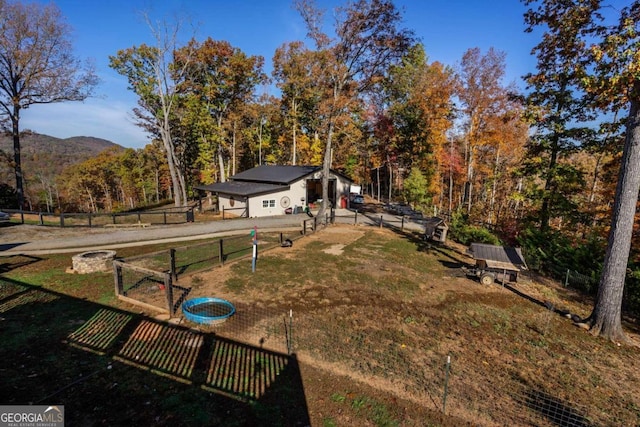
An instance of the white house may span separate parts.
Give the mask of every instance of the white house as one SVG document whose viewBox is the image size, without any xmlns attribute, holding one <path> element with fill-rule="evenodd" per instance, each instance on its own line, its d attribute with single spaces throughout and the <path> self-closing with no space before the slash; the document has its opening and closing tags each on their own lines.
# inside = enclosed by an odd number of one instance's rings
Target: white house
<svg viewBox="0 0 640 427">
<path fill-rule="evenodd" d="M 217 194 L 218 209 L 231 212 L 238 216 L 247 217 L 258 217 L 282 215 L 287 208 L 303 208 L 309 204 L 320 203 L 322 195 L 322 168 L 318 166 L 263 165 L 252 169 L 241 172 L 229 178 L 228 182 L 196 186 L 196 190 Z M 337 172 L 331 171 L 329 179 L 329 200 L 332 206 L 338 206 L 347 200 L 352 180 Z"/>
</svg>

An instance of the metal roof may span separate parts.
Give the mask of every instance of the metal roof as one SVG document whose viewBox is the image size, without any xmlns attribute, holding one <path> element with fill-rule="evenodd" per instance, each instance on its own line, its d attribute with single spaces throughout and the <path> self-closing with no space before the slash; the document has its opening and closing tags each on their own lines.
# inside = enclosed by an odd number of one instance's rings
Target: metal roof
<svg viewBox="0 0 640 427">
<path fill-rule="evenodd" d="M 282 191 L 290 189 L 290 184 L 322 170 L 321 166 L 266 165 L 262 165 L 257 167 L 244 171 L 230 177 L 228 182 L 195 186 L 194 188 L 198 190 L 206 191 L 245 197 Z M 351 182 L 350 178 L 339 175 Z M 331 173 L 339 174 L 332 170 Z"/>
<path fill-rule="evenodd" d="M 235 181 L 228 181 L 223 183 L 217 183 L 206 185 L 195 186 L 195 189 L 237 196 L 246 197 L 276 192 L 290 189 L 289 185 L 281 185 L 264 183 Z"/>
<path fill-rule="evenodd" d="M 483 260 L 487 261 L 487 265 L 492 264 L 511 265 L 525 269 L 527 268 L 525 261 L 520 248 L 515 248 L 486 244 L 476 243 L 472 243 L 469 249 L 470 255 L 476 260 Z"/>
<path fill-rule="evenodd" d="M 262 165 L 257 167 L 244 171 L 230 177 L 230 180 L 236 181 L 257 182 L 275 184 L 290 184 L 304 177 L 322 169 L 320 166 L 303 166 L 281 165 Z"/>
<path fill-rule="evenodd" d="M 425 233 L 428 235 L 432 235 L 438 227 L 444 228 L 446 229 L 448 228 L 445 222 L 442 218 L 436 217 L 431 217 L 423 220 L 424 221 L 425 229 Z"/>
</svg>

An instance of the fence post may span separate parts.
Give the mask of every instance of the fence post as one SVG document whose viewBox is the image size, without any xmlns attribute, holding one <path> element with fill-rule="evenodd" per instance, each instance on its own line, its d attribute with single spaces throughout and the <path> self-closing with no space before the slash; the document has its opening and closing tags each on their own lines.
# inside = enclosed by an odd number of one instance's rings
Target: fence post
<svg viewBox="0 0 640 427">
<path fill-rule="evenodd" d="M 40 225 L 44 225 L 44 218 L 42 212 L 40 212 L 39 215 L 39 223 Z"/>
<path fill-rule="evenodd" d="M 383 226 L 383 217 L 381 214 L 380 219 L 379 228 L 382 228 Z"/>
<path fill-rule="evenodd" d="M 176 269 L 176 249 L 172 248 L 169 249 L 170 259 L 170 274 L 173 279 L 177 282 L 178 281 Z"/>
<path fill-rule="evenodd" d="M 163 213 L 163 220 L 165 222 L 163 222 L 165 226 L 167 223 L 167 214 L 165 210 Z"/>
<path fill-rule="evenodd" d="M 122 295 L 124 291 L 123 290 L 123 284 L 122 269 L 119 263 L 117 262 L 113 262 L 114 276 L 115 291 L 116 295 Z"/>
<path fill-rule="evenodd" d="M 219 239 L 219 261 L 221 266 L 224 265 L 224 254 L 223 243 L 223 239 Z"/>
<path fill-rule="evenodd" d="M 172 284 L 171 275 L 169 274 L 165 274 L 164 277 L 164 282 L 167 301 L 170 316 L 172 316 L 173 315 L 175 311 L 173 305 L 173 295 Z"/>
<path fill-rule="evenodd" d="M 402 215 L 401 220 L 401 231 L 404 231 L 404 225 L 405 217 L 406 216 Z"/>
<path fill-rule="evenodd" d="M 92 226 L 92 213 L 90 212 L 88 216 L 88 221 L 90 229 Z"/>
<path fill-rule="evenodd" d="M 291 355 L 293 352 L 293 322 L 292 309 L 290 309 L 289 316 L 289 325 L 287 344 L 288 355 Z"/>
<path fill-rule="evenodd" d="M 444 392 L 443 401 L 443 414 L 446 414 L 446 403 L 448 388 L 448 384 L 450 369 L 451 358 L 449 354 L 447 357 L 445 376 Z"/>
<path fill-rule="evenodd" d="M 358 212 L 357 208 L 355 211 L 354 224 L 355 225 L 357 225 Z"/>
<path fill-rule="evenodd" d="M 112 214 L 112 223 L 115 224 L 116 224 L 116 216 L 113 212 Z"/>
<path fill-rule="evenodd" d="M 569 281 L 569 277 L 570 271 L 571 270 L 567 269 L 565 280 L 565 287 L 568 287 Z"/>
<path fill-rule="evenodd" d="M 61 212 L 60 217 L 60 227 L 63 228 L 64 228 L 65 224 L 64 223 L 64 213 Z"/>
<path fill-rule="evenodd" d="M 222 215 L 222 220 L 226 219 L 225 218 L 225 208 L 223 204 L 221 213 Z"/>
<path fill-rule="evenodd" d="M 20 211 L 21 220 L 21 224 L 24 224 L 25 222 L 24 217 L 24 213 L 22 209 Z"/>
</svg>

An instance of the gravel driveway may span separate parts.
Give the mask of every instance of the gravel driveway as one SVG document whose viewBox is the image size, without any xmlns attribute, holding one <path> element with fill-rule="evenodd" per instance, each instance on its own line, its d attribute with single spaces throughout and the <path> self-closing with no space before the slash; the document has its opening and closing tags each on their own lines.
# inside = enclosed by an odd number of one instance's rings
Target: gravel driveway
<svg viewBox="0 0 640 427">
<path fill-rule="evenodd" d="M 156 225 L 142 229 L 66 228 L 9 223 L 0 225 L 0 256 L 7 256 L 19 254 L 39 254 L 76 252 L 81 249 L 112 249 L 150 243 L 173 242 L 217 237 L 227 235 L 249 234 L 254 227 L 264 230 L 272 230 L 302 229 L 302 221 L 310 219 L 305 215 L 283 215 L 275 217 L 255 218 L 241 218 L 226 220 L 169 225 Z M 336 213 L 336 221 L 343 223 L 354 223 L 354 211 L 338 209 Z M 356 221 L 360 225 L 374 225 L 379 223 L 380 214 L 373 215 L 359 214 Z M 384 214 L 384 221 L 399 226 L 397 215 Z M 418 231 L 425 227 L 418 223 L 406 222 L 404 226 Z"/>
</svg>

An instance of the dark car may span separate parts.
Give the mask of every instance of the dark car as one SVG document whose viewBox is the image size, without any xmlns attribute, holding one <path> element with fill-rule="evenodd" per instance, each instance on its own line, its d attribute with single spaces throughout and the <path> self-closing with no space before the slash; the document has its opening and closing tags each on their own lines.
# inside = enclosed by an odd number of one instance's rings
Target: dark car
<svg viewBox="0 0 640 427">
<path fill-rule="evenodd" d="M 365 203 L 364 201 L 364 197 L 360 195 L 357 195 L 353 197 L 351 201 L 351 204 L 356 205 L 360 205 Z"/>
<path fill-rule="evenodd" d="M 10 215 L 4 212 L 0 211 L 0 222 L 6 222 L 10 221 Z"/>
</svg>

